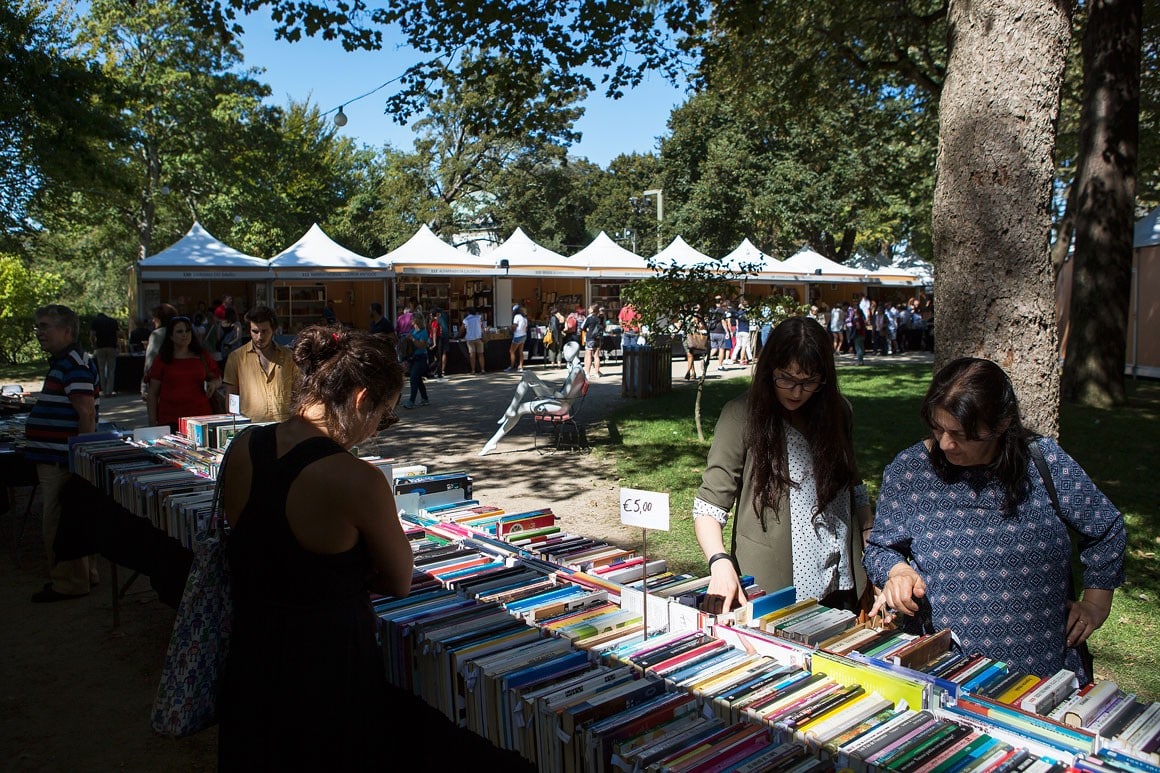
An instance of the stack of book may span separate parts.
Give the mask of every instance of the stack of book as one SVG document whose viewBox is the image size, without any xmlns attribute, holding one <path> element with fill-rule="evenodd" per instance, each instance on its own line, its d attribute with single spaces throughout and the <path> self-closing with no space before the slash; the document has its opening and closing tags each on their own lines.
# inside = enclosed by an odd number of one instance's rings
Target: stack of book
<svg viewBox="0 0 1160 773">
<path fill-rule="evenodd" d="M 418 514 L 425 508 L 435 505 L 460 502 L 471 499 L 473 486 L 471 477 L 466 471 L 455 471 L 410 475 L 401 475 L 396 469 L 394 487 L 396 506 L 399 513 Z"/>
<path fill-rule="evenodd" d="M 194 538 L 208 523 L 215 481 L 205 471 L 215 469 L 221 453 L 174 445 L 140 446 L 117 439 L 74 443 L 72 450 L 72 469 L 130 513 L 146 520 L 155 528 L 178 541 L 184 548 L 192 548 Z"/>
</svg>

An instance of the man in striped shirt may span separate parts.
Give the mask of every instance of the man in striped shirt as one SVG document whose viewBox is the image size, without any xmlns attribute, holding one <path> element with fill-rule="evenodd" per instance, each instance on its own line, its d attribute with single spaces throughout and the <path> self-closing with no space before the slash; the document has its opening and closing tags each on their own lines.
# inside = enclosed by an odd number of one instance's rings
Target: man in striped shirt
<svg viewBox="0 0 1160 773">
<path fill-rule="evenodd" d="M 43 534 L 49 560 L 51 581 L 32 597 L 32 602 L 48 602 L 79 598 L 87 594 L 97 578 L 94 557 L 56 562 L 53 547 L 61 515 L 61 494 L 71 475 L 68 469 L 68 441 L 71 436 L 95 431 L 99 406 L 99 378 L 95 360 L 78 346 L 79 321 L 76 313 L 67 306 L 52 304 L 38 309 L 35 314 L 35 334 L 40 345 L 50 356 L 50 366 L 40 394 L 27 420 L 25 459 L 36 464 L 43 501 Z"/>
</svg>

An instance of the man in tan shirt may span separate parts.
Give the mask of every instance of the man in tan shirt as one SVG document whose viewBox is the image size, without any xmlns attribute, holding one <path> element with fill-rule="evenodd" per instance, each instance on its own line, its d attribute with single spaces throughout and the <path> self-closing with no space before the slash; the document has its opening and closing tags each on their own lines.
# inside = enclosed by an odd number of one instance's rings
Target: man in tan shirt
<svg viewBox="0 0 1160 773">
<path fill-rule="evenodd" d="M 283 421 L 288 418 L 294 384 L 297 372 L 290 350 L 274 342 L 274 334 L 277 327 L 276 315 L 268 306 L 257 306 L 249 311 L 245 317 L 251 336 L 250 341 L 230 354 L 225 366 L 223 381 L 227 395 L 240 394 L 240 412 L 255 422 Z"/>
</svg>

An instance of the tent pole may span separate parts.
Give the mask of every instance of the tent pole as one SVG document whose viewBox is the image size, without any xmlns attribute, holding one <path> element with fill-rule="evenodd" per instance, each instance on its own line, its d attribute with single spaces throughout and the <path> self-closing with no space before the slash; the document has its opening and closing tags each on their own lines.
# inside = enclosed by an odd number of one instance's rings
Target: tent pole
<svg viewBox="0 0 1160 773">
<path fill-rule="evenodd" d="M 1133 381 L 1138 381 L 1138 372 L 1139 318 L 1140 314 L 1139 295 L 1140 290 L 1139 285 L 1139 252 L 1134 250 L 1134 257 L 1132 270 L 1133 298 L 1134 313 L 1133 318 L 1133 342 L 1132 375 Z"/>
</svg>

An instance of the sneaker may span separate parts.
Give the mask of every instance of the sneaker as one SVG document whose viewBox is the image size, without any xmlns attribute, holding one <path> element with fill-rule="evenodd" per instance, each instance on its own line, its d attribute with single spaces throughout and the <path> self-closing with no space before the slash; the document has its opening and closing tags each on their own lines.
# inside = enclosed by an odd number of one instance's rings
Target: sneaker
<svg viewBox="0 0 1160 773">
<path fill-rule="evenodd" d="M 402 403 L 402 407 L 409 409 L 415 407 L 414 403 L 409 400 Z"/>
<path fill-rule="evenodd" d="M 429 400 L 425 399 L 421 401 L 420 405 L 425 406 L 429 405 Z"/>
<path fill-rule="evenodd" d="M 512 372 L 515 370 L 511 367 L 508 367 L 504 369 L 503 372 Z"/>
</svg>

